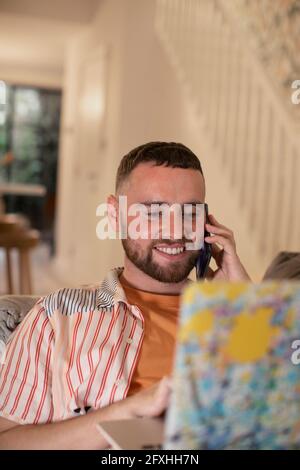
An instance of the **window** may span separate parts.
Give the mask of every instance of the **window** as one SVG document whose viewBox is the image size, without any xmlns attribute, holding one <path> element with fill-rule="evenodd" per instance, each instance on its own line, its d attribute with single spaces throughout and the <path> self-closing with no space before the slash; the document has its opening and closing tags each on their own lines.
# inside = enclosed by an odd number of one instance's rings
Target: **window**
<svg viewBox="0 0 300 470">
<path fill-rule="evenodd" d="M 41 230 L 43 238 L 49 240 L 53 249 L 53 231 L 55 214 L 56 187 L 61 97 L 61 92 L 57 90 L 52 90 L 32 87 L 11 85 L 0 81 L 0 181 L 33 184 L 41 184 L 46 187 L 47 193 L 45 197 L 20 196 L 8 195 L 4 197 L 5 204 L 7 212 L 21 212 L 28 216 L 33 227 Z"/>
</svg>

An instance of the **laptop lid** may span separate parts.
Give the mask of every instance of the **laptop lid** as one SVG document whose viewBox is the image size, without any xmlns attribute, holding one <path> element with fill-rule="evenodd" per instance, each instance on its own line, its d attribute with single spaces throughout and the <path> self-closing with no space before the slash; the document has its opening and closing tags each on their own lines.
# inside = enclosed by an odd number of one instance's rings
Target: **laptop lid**
<svg viewBox="0 0 300 470">
<path fill-rule="evenodd" d="M 175 364 L 173 393 L 167 417 L 164 449 L 287 449 L 300 448 L 300 366 L 297 360 L 297 346 L 300 354 L 300 282 L 276 281 L 259 284 L 246 283 L 202 282 L 191 284 L 183 294 L 180 324 Z"/>
</svg>

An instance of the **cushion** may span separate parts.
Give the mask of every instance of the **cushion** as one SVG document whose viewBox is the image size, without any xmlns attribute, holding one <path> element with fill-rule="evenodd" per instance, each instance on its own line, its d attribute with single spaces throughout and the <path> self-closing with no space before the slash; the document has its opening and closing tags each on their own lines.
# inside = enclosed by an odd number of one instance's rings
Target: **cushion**
<svg viewBox="0 0 300 470">
<path fill-rule="evenodd" d="M 285 251 L 279 253 L 274 259 L 268 268 L 262 280 L 269 279 L 300 279 L 300 252 L 289 252 Z"/>
<path fill-rule="evenodd" d="M 14 330 L 17 326 L 23 319 L 40 297 L 35 296 L 19 295 L 5 295 L 0 297 L 0 341 L 6 343 L 10 335 Z"/>
</svg>

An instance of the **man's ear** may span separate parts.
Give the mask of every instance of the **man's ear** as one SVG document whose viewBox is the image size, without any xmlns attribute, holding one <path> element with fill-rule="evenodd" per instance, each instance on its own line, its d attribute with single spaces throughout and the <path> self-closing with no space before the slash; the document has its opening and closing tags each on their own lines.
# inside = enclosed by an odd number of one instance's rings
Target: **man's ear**
<svg viewBox="0 0 300 470">
<path fill-rule="evenodd" d="M 117 234 L 119 233 L 119 205 L 118 198 L 111 194 L 107 197 L 106 204 L 107 202 L 107 210 L 109 223 L 113 231 Z"/>
</svg>

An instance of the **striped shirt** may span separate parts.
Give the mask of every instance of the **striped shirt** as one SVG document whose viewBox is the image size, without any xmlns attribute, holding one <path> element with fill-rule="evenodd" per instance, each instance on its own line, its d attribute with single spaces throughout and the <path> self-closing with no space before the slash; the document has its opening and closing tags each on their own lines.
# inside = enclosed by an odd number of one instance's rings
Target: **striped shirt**
<svg viewBox="0 0 300 470">
<path fill-rule="evenodd" d="M 118 279 L 124 268 L 119 267 L 111 270 L 100 285 L 90 285 L 79 288 L 61 289 L 49 295 L 40 298 L 8 340 L 5 362 L 0 368 L 0 416 L 21 424 L 56 422 L 86 413 L 90 408 L 97 409 L 126 398 L 143 340 L 144 332 L 144 322 L 142 313 L 137 306 L 128 303 L 123 289 Z"/>
</svg>

